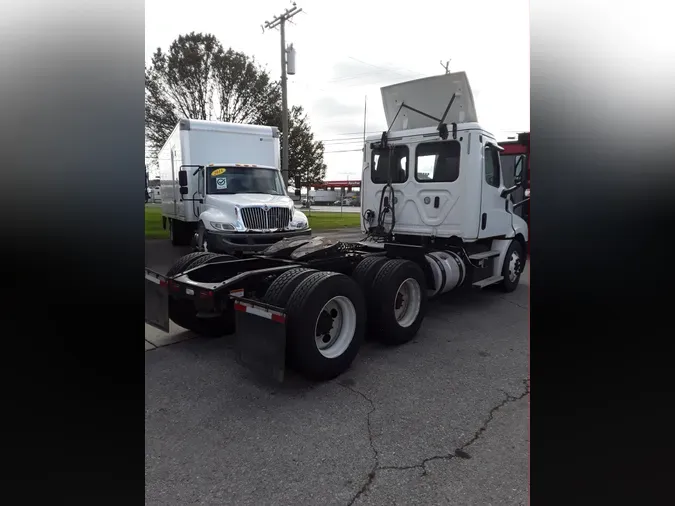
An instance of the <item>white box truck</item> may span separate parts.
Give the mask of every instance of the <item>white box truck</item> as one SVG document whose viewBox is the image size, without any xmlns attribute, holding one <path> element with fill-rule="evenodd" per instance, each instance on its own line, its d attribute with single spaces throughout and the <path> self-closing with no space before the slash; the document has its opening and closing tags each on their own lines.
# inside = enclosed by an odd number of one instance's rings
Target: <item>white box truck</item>
<svg viewBox="0 0 675 506">
<path fill-rule="evenodd" d="M 199 251 L 212 251 L 229 254 L 251 253 L 262 250 L 282 239 L 311 233 L 306 216 L 295 209 L 292 199 L 288 196 L 279 168 L 279 133 L 276 127 L 187 119 L 182 119 L 176 126 L 159 152 L 158 159 L 161 181 L 161 202 L 163 226 L 169 230 L 173 245 L 192 245 Z"/>
</svg>

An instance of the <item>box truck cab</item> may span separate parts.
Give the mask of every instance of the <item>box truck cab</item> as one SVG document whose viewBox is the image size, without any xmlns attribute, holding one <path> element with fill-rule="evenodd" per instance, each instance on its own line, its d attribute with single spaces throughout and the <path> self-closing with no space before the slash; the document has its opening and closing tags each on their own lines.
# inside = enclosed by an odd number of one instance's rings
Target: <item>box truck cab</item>
<svg viewBox="0 0 675 506">
<path fill-rule="evenodd" d="M 161 202 L 164 227 L 169 229 L 172 243 L 176 245 L 192 244 L 199 250 L 233 254 L 259 251 L 284 238 L 311 234 L 306 216 L 295 209 L 293 201 L 288 195 L 279 170 L 279 135 L 276 127 L 185 119 L 177 124 L 158 155 L 161 178 Z"/>
</svg>

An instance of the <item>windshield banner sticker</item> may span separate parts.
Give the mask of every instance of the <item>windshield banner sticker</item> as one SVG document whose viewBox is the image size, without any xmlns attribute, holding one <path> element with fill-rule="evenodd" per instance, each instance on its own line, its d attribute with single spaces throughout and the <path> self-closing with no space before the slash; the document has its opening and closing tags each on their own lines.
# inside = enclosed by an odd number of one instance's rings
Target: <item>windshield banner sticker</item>
<svg viewBox="0 0 675 506">
<path fill-rule="evenodd" d="M 216 189 L 220 190 L 223 189 L 227 189 L 227 181 L 225 177 L 220 177 L 216 179 Z M 224 169 L 220 169 L 223 170 L 224 172 Z"/>
<path fill-rule="evenodd" d="M 227 169 L 223 168 L 218 168 L 220 169 L 216 169 L 211 172 L 211 176 L 214 177 L 219 176 L 225 173 Z"/>
</svg>

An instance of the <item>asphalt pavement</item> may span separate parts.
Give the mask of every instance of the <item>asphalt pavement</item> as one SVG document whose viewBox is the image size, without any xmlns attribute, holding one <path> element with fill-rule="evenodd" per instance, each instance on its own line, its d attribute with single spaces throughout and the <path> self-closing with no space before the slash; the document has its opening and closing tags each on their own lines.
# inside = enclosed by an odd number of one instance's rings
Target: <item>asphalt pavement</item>
<svg viewBox="0 0 675 506">
<path fill-rule="evenodd" d="M 146 325 L 146 504 L 151 505 L 500 505 L 525 505 L 528 497 L 529 395 L 528 368 L 528 326 L 529 267 L 523 274 L 520 287 L 510 295 L 491 289 L 460 296 L 451 293 L 431 303 L 423 325 L 414 342 L 390 349 L 368 340 L 349 371 L 334 381 L 314 385 L 291 373 L 282 386 L 261 380 L 236 362 L 232 338 L 204 339 L 177 327 L 166 337 Z M 164 241 L 146 241 L 146 265 L 160 271 L 181 254 Z"/>
</svg>

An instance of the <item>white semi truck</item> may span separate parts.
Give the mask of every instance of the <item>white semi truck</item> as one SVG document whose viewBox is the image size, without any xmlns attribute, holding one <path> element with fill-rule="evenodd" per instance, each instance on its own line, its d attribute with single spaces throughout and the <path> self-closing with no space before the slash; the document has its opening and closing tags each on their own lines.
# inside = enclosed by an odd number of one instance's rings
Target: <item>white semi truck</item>
<svg viewBox="0 0 675 506">
<path fill-rule="evenodd" d="M 500 169 L 500 148 L 494 136 L 478 123 L 472 93 L 465 73 L 454 73 L 394 85 L 381 89 L 389 130 L 366 140 L 361 196 L 363 241 L 343 242 L 319 237 L 282 240 L 260 254 L 243 260 L 199 251 L 179 259 L 165 276 L 146 269 L 146 322 L 167 331 L 170 321 L 203 335 L 219 336 L 233 333 L 242 364 L 282 381 L 286 363 L 310 379 L 327 380 L 344 372 L 355 358 L 367 332 L 389 345 L 403 344 L 414 338 L 424 320 L 428 299 L 450 291 L 498 285 L 504 291 L 516 290 L 526 261 L 527 224 L 513 212 L 519 204 L 510 197 L 520 187 L 522 168 L 516 171 L 515 183 L 506 187 Z"/>
<path fill-rule="evenodd" d="M 294 208 L 293 201 L 288 195 L 279 170 L 279 135 L 276 127 L 186 119 L 178 123 L 159 152 L 158 159 L 161 181 L 161 200 L 163 227 L 168 227 L 172 243 L 176 245 L 193 244 L 197 250 L 234 254 L 259 252 L 281 239 L 311 234 L 306 216 Z"/>
</svg>

